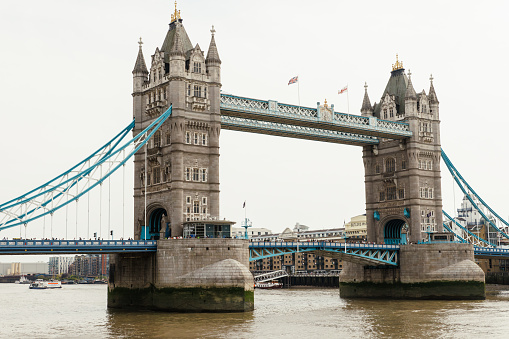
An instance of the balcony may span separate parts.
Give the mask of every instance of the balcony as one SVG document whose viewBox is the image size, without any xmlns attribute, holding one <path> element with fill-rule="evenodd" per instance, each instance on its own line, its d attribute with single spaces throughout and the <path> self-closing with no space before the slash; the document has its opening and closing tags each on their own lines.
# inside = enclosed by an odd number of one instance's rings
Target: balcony
<svg viewBox="0 0 509 339">
<path fill-rule="evenodd" d="M 190 96 L 188 97 L 187 98 L 187 102 L 191 109 L 194 111 L 202 112 L 209 108 L 210 106 L 209 100 L 207 98 L 194 96 Z"/>
<path fill-rule="evenodd" d="M 162 156 L 161 147 L 152 147 L 154 148 L 149 148 L 147 151 L 147 159 L 153 166 L 155 165 L 159 165 L 161 164 L 161 160 L 160 162 Z"/>
<path fill-rule="evenodd" d="M 167 100 L 157 100 L 147 104 L 146 109 L 146 114 L 152 118 L 159 116 L 164 110 L 167 105 Z"/>
</svg>

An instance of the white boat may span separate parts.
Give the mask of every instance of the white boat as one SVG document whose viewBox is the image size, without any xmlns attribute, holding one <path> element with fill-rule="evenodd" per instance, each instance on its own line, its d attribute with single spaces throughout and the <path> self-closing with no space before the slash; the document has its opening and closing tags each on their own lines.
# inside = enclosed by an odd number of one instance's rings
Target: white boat
<svg viewBox="0 0 509 339">
<path fill-rule="evenodd" d="M 57 288 L 61 288 L 61 282 L 55 280 L 45 281 L 41 279 L 37 279 L 37 280 L 30 284 L 29 289 L 40 289 Z"/>
<path fill-rule="evenodd" d="M 255 283 L 255 288 L 266 289 L 271 289 L 282 288 L 284 283 L 273 281 L 269 282 L 259 283 Z"/>
<path fill-rule="evenodd" d="M 29 284 L 32 282 L 28 279 L 23 275 L 22 275 L 18 281 L 15 281 L 16 284 Z"/>
</svg>

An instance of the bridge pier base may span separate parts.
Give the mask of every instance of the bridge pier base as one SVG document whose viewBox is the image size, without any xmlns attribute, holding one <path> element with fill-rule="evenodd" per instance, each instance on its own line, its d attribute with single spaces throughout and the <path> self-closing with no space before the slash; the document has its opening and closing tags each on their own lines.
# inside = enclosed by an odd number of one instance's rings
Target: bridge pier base
<svg viewBox="0 0 509 339">
<path fill-rule="evenodd" d="M 248 269 L 249 255 L 247 240 L 227 239 L 174 239 L 158 241 L 157 254 L 135 253 L 110 255 L 110 276 L 108 290 L 108 308 L 146 309 L 181 312 L 239 312 L 254 310 L 254 283 L 252 275 Z"/>
<path fill-rule="evenodd" d="M 340 296 L 344 298 L 376 298 L 399 299 L 463 299 L 480 300 L 485 299 L 485 276 L 482 270 L 474 261 L 474 253 L 473 246 L 469 244 L 447 244 L 436 244 L 402 245 L 400 249 L 400 263 L 398 267 L 382 266 L 365 266 L 348 262 L 343 264 L 343 270 L 340 275 Z"/>
</svg>

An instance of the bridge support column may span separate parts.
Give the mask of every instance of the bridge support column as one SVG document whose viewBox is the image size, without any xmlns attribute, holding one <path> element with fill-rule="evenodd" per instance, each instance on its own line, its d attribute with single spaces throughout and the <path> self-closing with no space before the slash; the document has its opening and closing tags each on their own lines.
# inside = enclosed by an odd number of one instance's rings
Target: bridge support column
<svg viewBox="0 0 509 339">
<path fill-rule="evenodd" d="M 249 261 L 248 240 L 232 239 L 170 239 L 158 241 L 158 248 L 156 254 L 132 253 L 110 255 L 110 276 L 108 290 L 108 308 L 144 309 L 183 312 L 240 312 L 254 310 L 254 280 L 248 268 Z"/>
<path fill-rule="evenodd" d="M 399 299 L 463 299 L 480 300 L 485 299 L 485 277 L 483 271 L 474 261 L 474 253 L 473 246 L 469 244 L 416 244 L 400 246 L 400 263 L 399 267 L 379 266 L 363 266 L 358 264 L 348 263 L 343 263 L 343 270 L 340 275 L 340 296 L 344 298 L 376 298 Z"/>
</svg>

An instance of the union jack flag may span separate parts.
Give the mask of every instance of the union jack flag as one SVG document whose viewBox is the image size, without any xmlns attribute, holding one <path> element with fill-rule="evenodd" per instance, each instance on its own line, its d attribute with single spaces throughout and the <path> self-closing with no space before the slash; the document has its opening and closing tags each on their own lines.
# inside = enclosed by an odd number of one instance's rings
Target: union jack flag
<svg viewBox="0 0 509 339">
<path fill-rule="evenodd" d="M 293 77 L 289 80 L 288 85 L 293 84 L 298 82 L 298 76 L 294 76 L 296 77 Z"/>
<path fill-rule="evenodd" d="M 337 92 L 339 93 L 337 94 L 341 94 L 347 91 L 348 90 L 348 86 L 346 86 Z"/>
</svg>

